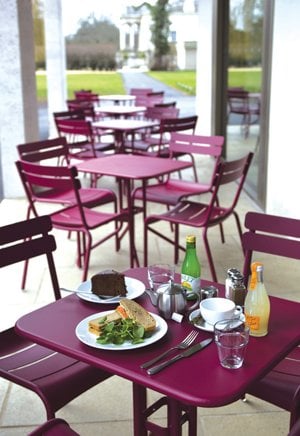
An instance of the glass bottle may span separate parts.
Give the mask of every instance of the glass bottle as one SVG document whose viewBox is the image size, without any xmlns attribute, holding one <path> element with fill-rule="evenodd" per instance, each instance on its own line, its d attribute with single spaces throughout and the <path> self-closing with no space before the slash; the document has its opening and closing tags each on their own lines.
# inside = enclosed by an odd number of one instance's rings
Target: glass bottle
<svg viewBox="0 0 300 436">
<path fill-rule="evenodd" d="M 189 292 L 195 292 L 199 293 L 201 288 L 201 267 L 196 251 L 196 239 L 194 235 L 190 235 L 186 237 L 186 250 L 185 257 L 182 264 L 181 273 L 181 285 Z"/>
<path fill-rule="evenodd" d="M 265 336 L 268 332 L 268 327 L 270 312 L 270 301 L 267 293 L 265 287 L 263 280 L 263 265 L 259 263 L 254 263 L 252 266 L 252 274 L 250 283 L 247 295 L 245 301 L 245 306 L 244 310 L 246 319 L 246 323 L 250 329 L 250 335 L 258 337 Z"/>
<path fill-rule="evenodd" d="M 227 276 L 225 282 L 225 297 L 229 299 L 232 299 L 232 284 L 233 286 L 232 277 L 236 274 L 241 272 L 237 269 L 235 268 L 229 268 L 227 271 Z"/>
<path fill-rule="evenodd" d="M 246 294 L 246 287 L 244 284 L 244 275 L 239 272 L 235 273 L 237 274 L 232 275 L 232 287 L 231 289 L 232 293 L 231 298 L 235 303 L 237 305 L 244 307 L 245 300 Z"/>
</svg>

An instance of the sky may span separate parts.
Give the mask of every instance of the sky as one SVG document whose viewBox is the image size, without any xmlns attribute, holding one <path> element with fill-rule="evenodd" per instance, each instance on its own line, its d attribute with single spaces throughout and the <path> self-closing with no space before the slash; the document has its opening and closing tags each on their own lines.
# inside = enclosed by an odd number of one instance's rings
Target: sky
<svg viewBox="0 0 300 436">
<path fill-rule="evenodd" d="M 75 33 L 79 26 L 80 19 L 85 19 L 93 13 L 97 19 L 99 19 L 104 16 L 108 18 L 116 24 L 118 24 L 119 18 L 123 11 L 125 6 L 128 5 L 141 4 L 143 0 L 62 0 L 63 31 L 65 36 Z"/>
</svg>

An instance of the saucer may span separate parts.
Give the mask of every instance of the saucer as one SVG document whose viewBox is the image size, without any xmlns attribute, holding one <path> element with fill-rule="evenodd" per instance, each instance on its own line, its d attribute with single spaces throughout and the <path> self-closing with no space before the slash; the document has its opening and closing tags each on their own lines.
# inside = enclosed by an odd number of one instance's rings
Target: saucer
<svg viewBox="0 0 300 436">
<path fill-rule="evenodd" d="M 198 309 L 194 311 L 189 315 L 189 320 L 195 327 L 208 332 L 213 332 L 214 330 L 214 325 L 207 322 L 202 318 L 200 309 Z M 242 313 L 239 318 L 239 320 L 244 321 L 245 321 L 245 317 L 243 313 Z"/>
</svg>

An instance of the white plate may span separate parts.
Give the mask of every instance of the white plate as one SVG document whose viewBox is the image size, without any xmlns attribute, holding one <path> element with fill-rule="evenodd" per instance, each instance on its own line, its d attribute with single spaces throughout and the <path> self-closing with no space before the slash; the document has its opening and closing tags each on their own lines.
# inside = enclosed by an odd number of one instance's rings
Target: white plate
<svg viewBox="0 0 300 436">
<path fill-rule="evenodd" d="M 144 347 L 156 342 L 163 337 L 166 333 L 168 329 L 167 323 L 164 319 L 157 315 L 152 313 L 150 314 L 155 318 L 156 324 L 156 328 L 150 337 L 145 339 L 144 342 L 137 344 L 132 344 L 128 341 L 123 343 L 122 345 L 108 344 L 98 344 L 96 341 L 97 335 L 90 333 L 88 329 L 88 325 L 89 321 L 99 317 L 108 315 L 114 311 L 106 311 L 100 313 L 91 315 L 80 322 L 77 326 L 75 332 L 78 339 L 85 344 L 90 346 L 96 348 L 107 350 L 114 350 L 118 351 L 134 349 Z"/>
<path fill-rule="evenodd" d="M 201 312 L 200 309 L 198 309 L 194 311 L 189 315 L 189 321 L 193 323 L 193 324 L 195 327 L 208 332 L 213 332 L 214 330 L 214 325 L 207 323 L 202 317 L 196 324 L 192 322 L 194 318 L 198 316 L 201 316 Z M 239 319 L 244 322 L 245 318 L 244 314 L 241 314 Z"/>
<path fill-rule="evenodd" d="M 83 292 L 88 292 L 85 294 L 77 294 L 79 298 L 91 302 L 102 304 L 108 304 L 119 303 L 120 299 L 125 297 L 112 297 L 114 301 L 97 298 L 99 297 L 91 292 L 91 280 L 86 281 L 81 283 L 77 288 L 77 290 Z M 145 289 L 145 285 L 139 280 L 129 277 L 125 277 L 125 282 L 127 290 L 127 294 L 126 294 L 125 298 L 130 299 L 134 299 L 138 297 L 144 293 Z"/>
</svg>

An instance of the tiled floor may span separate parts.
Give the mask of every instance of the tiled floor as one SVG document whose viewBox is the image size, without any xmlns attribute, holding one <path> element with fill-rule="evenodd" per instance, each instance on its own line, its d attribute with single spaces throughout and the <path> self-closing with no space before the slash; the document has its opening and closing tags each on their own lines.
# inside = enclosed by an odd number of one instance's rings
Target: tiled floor
<svg viewBox="0 0 300 436">
<path fill-rule="evenodd" d="M 87 392 L 58 412 L 57 416 L 65 418 L 77 432 L 84 436 L 100 435 L 105 436 L 119 435 L 126 436 L 132 435 L 131 386 L 129 382 L 117 377 L 113 377 Z M 239 436 L 265 435 L 280 436 L 287 435 L 290 414 L 273 406 L 249 396 L 246 403 L 240 401 L 224 407 L 210 409 L 198 408 L 198 434 L 205 436 Z M 50 301 L 52 297 L 49 291 L 49 281 L 41 260 L 35 260 L 30 263 L 27 289 L 24 293 L 20 288 L 21 265 L 14 266 L 1 270 L 0 275 L 2 285 L 0 313 L 0 330 L 11 325 L 18 316 Z M 1 380 L 0 385 L 0 436 L 17 436 L 26 434 L 46 419 L 44 409 L 38 397 L 24 389 Z M 235 225 L 234 218 L 225 223 L 226 244 L 221 245 L 218 229 L 210 229 L 209 236 L 219 281 L 224 281 L 227 268 L 232 267 L 242 268 L 242 253 Z M 266 266 L 265 276 L 267 288 L 271 294 L 278 295 L 299 301 L 299 289 L 295 264 L 278 260 L 269 263 L 264 259 Z M 54 231 L 57 242 L 55 258 L 60 284 L 66 287 L 74 287 L 81 282 L 81 272 L 75 265 L 75 241 L 67 239 L 65 232 Z M 113 267 L 119 271 L 128 268 L 127 238 L 125 238 L 120 253 L 115 253 L 112 240 L 97 248 L 92 254 L 91 259 L 90 274 L 107 267 Z M 0 225 L 19 220 L 26 216 L 26 203 L 24 199 L 13 200 L 5 199 L 0 205 Z M 172 261 L 172 250 L 162 242 L 151 236 L 150 261 Z M 243 192 L 239 204 L 238 209 L 242 223 L 247 210 L 258 210 L 251 199 Z M 197 232 L 198 251 L 202 266 L 202 274 L 204 278 L 210 278 L 206 257 L 203 249 L 200 232 Z M 140 217 L 137 217 L 136 225 L 137 253 L 142 257 L 142 225 Z M 278 286 L 283 272 L 287 272 L 289 281 L 285 281 L 283 286 Z M 110 179 L 102 178 L 100 184 L 110 186 L 114 182 Z M 161 411 L 156 419 L 163 419 L 164 415 Z M 201 373 L 195 383 L 201 384 Z M 157 393 L 151 392 L 150 397 L 156 397 Z M 48 207 L 44 205 L 43 210 L 47 213 Z M 152 206 L 151 211 L 157 210 L 157 206 Z M 188 230 L 182 232 L 183 239 Z"/>
</svg>

